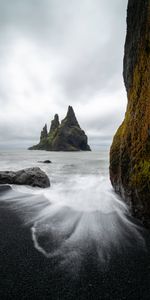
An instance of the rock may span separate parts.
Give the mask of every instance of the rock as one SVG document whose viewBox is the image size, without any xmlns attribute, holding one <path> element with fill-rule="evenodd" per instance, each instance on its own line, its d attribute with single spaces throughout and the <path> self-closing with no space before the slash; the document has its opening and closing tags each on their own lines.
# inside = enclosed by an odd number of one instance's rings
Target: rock
<svg viewBox="0 0 150 300">
<path fill-rule="evenodd" d="M 0 183 L 0 195 L 1 195 L 6 192 L 12 190 L 11 186 L 7 184 L 3 185 L 4 184 L 1 185 Z"/>
<path fill-rule="evenodd" d="M 29 150 L 38 150 L 59 151 L 89 151 L 91 150 L 89 146 L 87 141 L 87 137 L 85 133 L 80 127 L 75 115 L 73 108 L 69 105 L 68 110 L 66 117 L 62 120 L 61 125 L 59 122 L 59 118 L 57 114 L 55 116 L 53 121 L 52 119 L 50 130 L 47 136 L 47 138 L 45 133 L 44 138 L 40 139 L 40 143 L 34 146 L 29 148 Z M 41 135 L 43 138 L 43 131 L 42 129 Z M 45 132 L 46 133 L 46 129 Z"/>
<path fill-rule="evenodd" d="M 47 164 L 52 163 L 50 160 L 46 160 L 44 161 L 38 161 L 39 163 L 43 163 Z"/>
<path fill-rule="evenodd" d="M 29 185 L 34 187 L 38 186 L 37 187 L 45 188 L 50 186 L 50 182 L 48 177 L 40 168 L 36 167 L 34 168 L 29 168 L 21 170 L 15 172 L 11 171 L 0 171 L 0 184 L 10 184 L 25 185 Z"/>
<path fill-rule="evenodd" d="M 51 133 L 55 131 L 59 126 L 60 125 L 59 121 L 59 117 L 58 114 L 55 114 L 54 118 L 51 122 L 50 132 L 48 133 Z"/>
<path fill-rule="evenodd" d="M 66 116 L 62 121 L 61 125 L 64 126 L 72 127 L 75 126 L 80 128 L 79 124 L 76 118 L 73 108 L 70 106 L 69 105 L 67 114 Z"/>
<path fill-rule="evenodd" d="M 43 144 L 46 142 L 48 136 L 47 127 L 47 126 L 46 123 L 41 132 L 40 139 L 40 143 Z"/>
<path fill-rule="evenodd" d="M 40 140 L 44 140 L 42 139 L 47 138 L 48 135 L 47 130 L 47 126 L 45 123 L 45 127 L 44 125 L 42 132 L 41 130 L 41 135 Z"/>
<path fill-rule="evenodd" d="M 48 134 L 47 130 L 47 126 L 46 123 L 41 132 L 40 138 L 40 141 L 38 145 L 33 146 L 28 149 L 30 150 L 43 150 L 43 149 L 47 143 Z"/>
<path fill-rule="evenodd" d="M 150 227 L 150 133 L 150 86 L 149 82 L 150 78 L 150 24 L 150 0 L 128 0 L 127 21 L 127 33 L 125 46 L 124 65 L 123 75 L 128 97 L 128 104 L 125 118 L 114 137 L 110 152 L 110 178 L 115 191 L 121 195 L 130 205 L 133 215 L 141 219 L 146 226 Z"/>
</svg>

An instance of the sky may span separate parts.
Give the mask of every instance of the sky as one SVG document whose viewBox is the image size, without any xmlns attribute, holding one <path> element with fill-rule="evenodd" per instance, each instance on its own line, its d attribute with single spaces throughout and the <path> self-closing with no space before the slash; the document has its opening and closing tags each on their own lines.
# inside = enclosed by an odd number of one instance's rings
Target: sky
<svg viewBox="0 0 150 300">
<path fill-rule="evenodd" d="M 78 122 L 87 135 L 92 149 L 97 149 L 104 144 L 110 144 L 114 134 L 124 117 L 127 100 L 122 74 L 123 66 L 124 45 L 126 32 L 126 16 L 127 0 L 29 0 L 0 0 L 0 117 L 0 148 L 26 148 L 38 142 L 41 130 L 46 122 L 49 127 L 54 114 L 58 113 L 61 120 L 65 117 L 68 105 L 73 106 Z"/>
</svg>

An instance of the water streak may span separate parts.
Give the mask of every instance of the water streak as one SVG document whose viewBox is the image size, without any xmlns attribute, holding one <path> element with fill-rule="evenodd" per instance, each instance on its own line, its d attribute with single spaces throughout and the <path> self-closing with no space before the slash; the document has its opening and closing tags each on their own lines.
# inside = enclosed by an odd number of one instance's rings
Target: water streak
<svg viewBox="0 0 150 300">
<path fill-rule="evenodd" d="M 63 181 L 55 184 L 50 188 L 44 190 L 32 188 L 14 186 L 12 191 L 8 192 L 1 197 L 1 200 L 7 202 L 11 208 L 18 212 L 24 223 L 26 225 L 31 227 L 32 238 L 35 248 L 48 258 L 56 258 L 59 266 L 63 268 L 69 264 L 74 265 L 74 271 L 79 272 L 86 253 L 94 253 L 96 260 L 103 264 L 109 263 L 113 251 L 120 253 L 133 245 L 140 245 L 144 250 L 144 241 L 141 234 L 142 228 L 134 222 L 129 213 L 126 205 L 118 197 L 113 191 L 108 179 L 104 176 L 94 175 L 78 175 L 76 174 L 67 179 L 65 183 Z"/>
</svg>

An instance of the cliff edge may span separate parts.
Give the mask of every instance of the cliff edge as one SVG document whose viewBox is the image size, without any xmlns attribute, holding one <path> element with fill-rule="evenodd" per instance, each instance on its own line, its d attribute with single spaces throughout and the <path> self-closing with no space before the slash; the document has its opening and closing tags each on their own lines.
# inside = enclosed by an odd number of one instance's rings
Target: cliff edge
<svg viewBox="0 0 150 300">
<path fill-rule="evenodd" d="M 150 228 L 150 0 L 128 0 L 127 17 L 127 32 L 125 45 L 124 64 L 123 74 L 125 85 L 127 91 L 128 103 L 125 118 L 114 137 L 110 152 L 110 178 L 115 191 L 120 194 L 125 201 L 130 205 L 132 213 L 137 217 L 140 218 L 145 225 Z"/>
</svg>

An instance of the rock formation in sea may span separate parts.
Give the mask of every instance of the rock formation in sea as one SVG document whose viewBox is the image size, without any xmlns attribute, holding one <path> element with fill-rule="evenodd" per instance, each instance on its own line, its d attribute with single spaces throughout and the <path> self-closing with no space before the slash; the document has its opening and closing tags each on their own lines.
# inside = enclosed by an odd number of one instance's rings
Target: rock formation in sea
<svg viewBox="0 0 150 300">
<path fill-rule="evenodd" d="M 128 103 L 125 118 L 114 137 L 110 152 L 110 178 L 115 191 L 121 195 L 130 205 L 132 213 L 137 217 L 141 219 L 146 226 L 150 227 L 150 0 L 128 0 L 127 19 L 127 33 L 125 45 L 124 66 L 123 74 L 125 85 L 127 91 Z"/>
<path fill-rule="evenodd" d="M 66 117 L 60 122 L 62 123 L 59 122 L 59 118 L 57 114 L 54 116 L 54 120 L 52 120 L 50 130 L 48 134 L 47 129 L 47 125 L 45 125 L 41 133 L 40 140 L 39 144 L 36 145 L 29 148 L 29 150 L 38 150 L 59 151 L 89 151 L 91 150 L 89 145 L 88 144 L 87 137 L 84 131 L 81 129 L 79 124 L 76 118 L 73 108 L 69 105 L 68 110 Z"/>
<path fill-rule="evenodd" d="M 17 171 L 16 172 L 12 171 L 0 171 L 0 184 L 10 184 L 25 185 L 29 185 L 29 186 L 45 188 L 50 186 L 50 181 L 48 177 L 40 168 L 36 167 L 32 168 L 28 168 Z"/>
<path fill-rule="evenodd" d="M 38 161 L 38 163 L 49 164 L 53 162 L 49 160 L 45 160 L 43 161 Z"/>
</svg>

